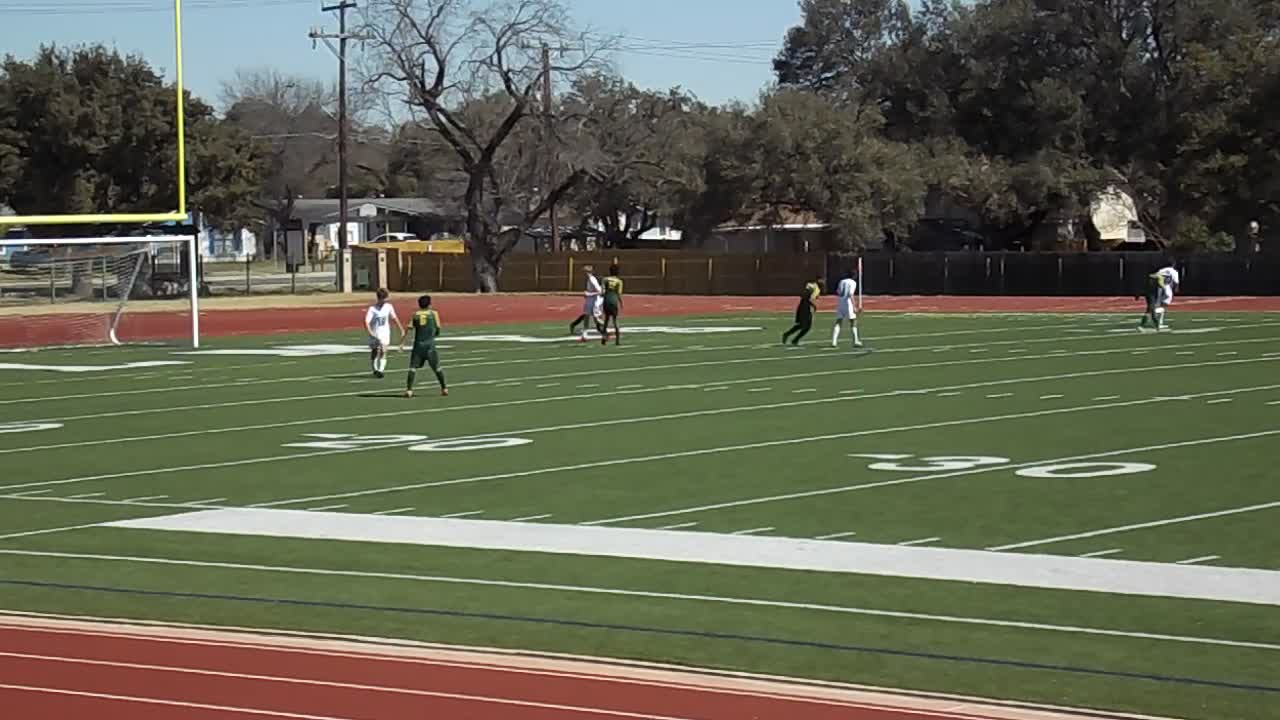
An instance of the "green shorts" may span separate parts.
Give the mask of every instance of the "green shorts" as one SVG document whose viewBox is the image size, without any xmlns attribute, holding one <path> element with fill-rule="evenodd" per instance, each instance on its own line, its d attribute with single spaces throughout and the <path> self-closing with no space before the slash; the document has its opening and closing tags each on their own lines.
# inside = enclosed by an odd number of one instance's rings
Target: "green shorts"
<svg viewBox="0 0 1280 720">
<path fill-rule="evenodd" d="M 433 345 L 428 347 L 414 347 L 410 357 L 410 368 L 416 370 L 421 368 L 424 364 L 429 365 L 432 370 L 438 370 L 439 366 L 439 360 L 437 350 Z"/>
</svg>

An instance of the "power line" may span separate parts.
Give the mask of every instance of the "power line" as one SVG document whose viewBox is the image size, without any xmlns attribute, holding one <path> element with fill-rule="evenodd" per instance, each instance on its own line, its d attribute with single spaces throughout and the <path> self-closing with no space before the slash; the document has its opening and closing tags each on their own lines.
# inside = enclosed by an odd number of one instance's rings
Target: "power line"
<svg viewBox="0 0 1280 720">
<path fill-rule="evenodd" d="M 170 14 L 174 11 L 172 3 L 161 2 L 155 3 L 138 0 L 126 0 L 122 2 L 105 2 L 101 0 L 79 3 L 60 0 L 46 5 L 26 5 L 4 8 L 4 15 L 42 16 L 105 15 Z M 305 0 L 185 0 L 183 7 L 184 12 L 193 11 L 257 9 L 271 7 L 301 6 Z"/>
</svg>

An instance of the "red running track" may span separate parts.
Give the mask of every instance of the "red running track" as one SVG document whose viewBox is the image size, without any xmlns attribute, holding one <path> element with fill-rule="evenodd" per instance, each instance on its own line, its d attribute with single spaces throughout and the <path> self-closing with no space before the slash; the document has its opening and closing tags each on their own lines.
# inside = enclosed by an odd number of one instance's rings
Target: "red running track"
<svg viewBox="0 0 1280 720">
<path fill-rule="evenodd" d="M 655 669 L 443 649 L 414 648 L 159 627 L 128 627 L 97 623 L 21 618 L 0 622 L 0 707 L 6 708 L 5 716 L 25 720 L 75 718 L 146 720 L 181 717 L 185 720 L 249 720 L 255 718 L 291 718 L 301 720 L 399 720 L 407 718 L 490 720 L 744 720 L 1062 720 L 1081 716 L 1009 706 L 983 706 L 967 700 L 907 697 L 824 686 L 810 686 Z"/>
<path fill-rule="evenodd" d="M 270 297 L 263 297 L 261 307 L 250 309 L 201 309 L 201 336 L 214 337 L 284 333 L 359 331 L 368 301 L 354 298 L 350 304 L 309 307 L 273 307 Z M 1130 298 L 1098 297 L 1041 297 L 882 296 L 865 298 L 868 312 L 975 313 L 1063 313 L 1108 312 L 1141 314 L 1141 304 Z M 564 295 L 453 295 L 438 297 L 437 306 L 448 326 L 569 320 L 580 308 L 581 297 Z M 0 315 L 0 346 L 33 346 L 104 342 L 108 322 L 106 314 Z M 624 312 L 628 319 L 747 312 L 791 312 L 795 307 L 794 297 L 655 296 L 627 296 Z M 118 334 L 122 341 L 133 342 L 179 339 L 190 336 L 190 313 L 145 311 L 145 304 L 140 303 L 136 311 L 124 314 Z M 1280 297 L 1178 298 L 1176 310 L 1228 312 L 1247 311 L 1280 311 Z M 413 298 L 401 296 L 394 300 L 401 317 L 409 317 Z M 825 297 L 828 307 L 834 301 Z"/>
</svg>

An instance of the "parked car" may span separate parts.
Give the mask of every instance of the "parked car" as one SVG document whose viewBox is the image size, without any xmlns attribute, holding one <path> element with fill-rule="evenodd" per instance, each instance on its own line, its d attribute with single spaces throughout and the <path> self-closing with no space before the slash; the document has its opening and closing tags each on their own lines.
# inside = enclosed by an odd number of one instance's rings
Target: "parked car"
<svg viewBox="0 0 1280 720">
<path fill-rule="evenodd" d="M 52 255 L 50 249 L 45 247 L 19 249 L 9 253 L 7 259 L 7 263 L 10 269 L 15 272 L 42 270 L 52 263 Z"/>
<path fill-rule="evenodd" d="M 371 242 L 373 243 L 420 241 L 418 237 L 412 233 L 398 233 L 388 233 L 377 236 Z"/>
</svg>

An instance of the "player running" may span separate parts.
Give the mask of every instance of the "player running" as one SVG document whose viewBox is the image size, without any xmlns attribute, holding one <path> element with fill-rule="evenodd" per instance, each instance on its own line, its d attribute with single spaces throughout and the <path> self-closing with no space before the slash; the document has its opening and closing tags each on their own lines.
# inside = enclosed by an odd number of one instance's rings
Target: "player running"
<svg viewBox="0 0 1280 720">
<path fill-rule="evenodd" d="M 368 308 L 365 319 L 365 328 L 369 337 L 370 357 L 374 377 L 381 379 L 385 377 L 386 363 L 386 351 L 391 342 L 390 324 L 393 320 L 399 329 L 402 345 L 406 334 L 404 327 L 397 315 L 393 305 L 388 302 L 389 293 L 384 287 L 376 291 L 376 303 Z"/>
<path fill-rule="evenodd" d="M 414 330 L 414 341 L 407 378 L 405 397 L 412 398 L 417 371 L 426 363 L 435 374 L 442 396 L 448 396 L 448 391 L 444 373 L 440 366 L 435 340 L 440 333 L 441 326 L 438 313 L 431 308 L 432 298 L 428 295 L 423 295 L 418 300 L 419 310 L 415 312 L 411 320 L 411 325 Z M 406 337 L 402 333 L 401 349 L 403 351 Z"/>
<path fill-rule="evenodd" d="M 800 342 L 810 331 L 812 327 L 814 314 L 817 309 L 817 299 L 820 295 L 823 280 L 822 276 L 817 276 L 815 280 L 806 284 L 800 298 L 795 315 L 795 324 L 783 334 L 782 341 L 784 345 L 790 340 L 791 345 L 798 346 Z"/>
<path fill-rule="evenodd" d="M 582 331 L 578 341 L 586 343 L 589 326 L 593 321 L 598 330 L 601 326 L 601 321 L 603 317 L 603 290 L 600 282 L 594 274 L 592 265 L 587 265 L 583 267 L 586 278 L 586 286 L 584 292 L 584 302 L 582 314 L 571 323 L 569 331 L 571 335 L 575 333 L 578 325 L 582 324 Z"/>
<path fill-rule="evenodd" d="M 859 335 L 855 305 L 855 294 L 858 284 L 851 271 L 846 273 L 836 288 L 837 299 L 836 318 L 832 333 L 832 348 L 837 347 L 842 324 L 847 321 L 850 325 L 854 348 L 862 347 Z"/>
<path fill-rule="evenodd" d="M 609 270 L 609 276 L 603 281 L 603 322 L 600 327 L 602 345 L 607 345 L 609 323 L 612 319 L 615 335 L 615 344 L 620 346 L 620 328 L 618 324 L 618 318 L 622 304 L 623 282 L 619 275 L 619 268 L 617 264 L 612 264 Z"/>
<path fill-rule="evenodd" d="M 1141 320 L 1140 328 L 1146 328 L 1149 318 L 1156 331 L 1166 330 L 1165 317 L 1168 306 L 1172 303 L 1175 291 L 1180 283 L 1180 275 L 1176 268 L 1170 264 L 1147 276 L 1146 299 L 1146 311 Z"/>
</svg>

